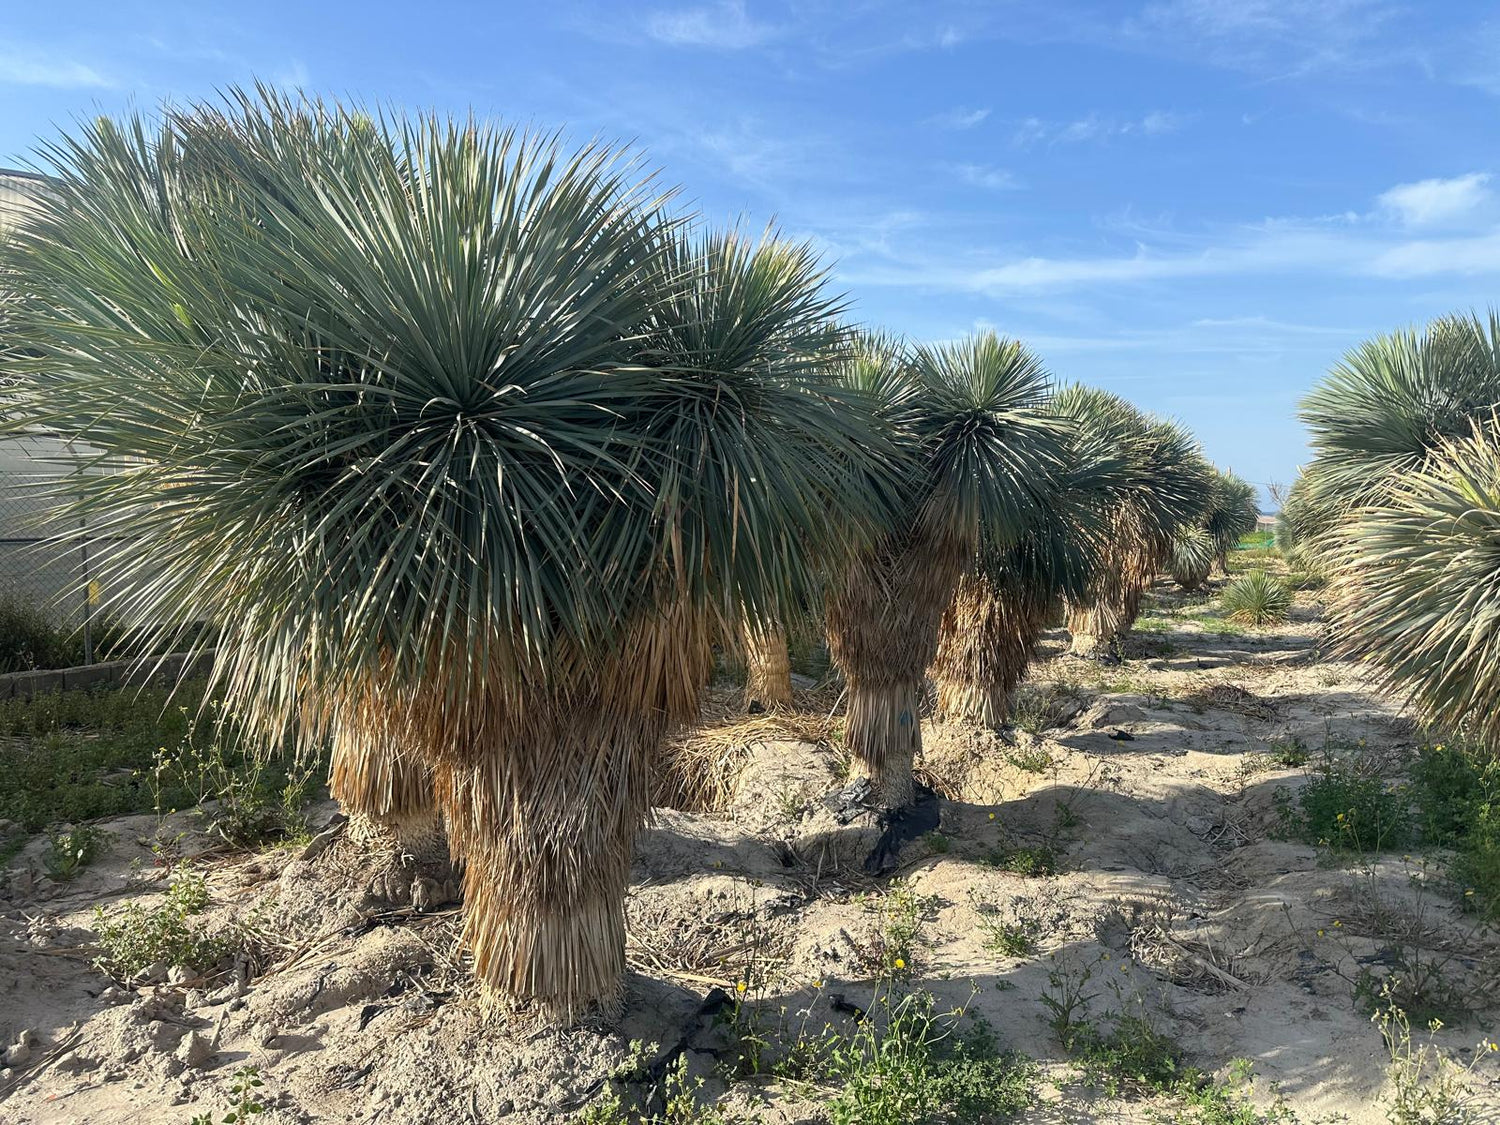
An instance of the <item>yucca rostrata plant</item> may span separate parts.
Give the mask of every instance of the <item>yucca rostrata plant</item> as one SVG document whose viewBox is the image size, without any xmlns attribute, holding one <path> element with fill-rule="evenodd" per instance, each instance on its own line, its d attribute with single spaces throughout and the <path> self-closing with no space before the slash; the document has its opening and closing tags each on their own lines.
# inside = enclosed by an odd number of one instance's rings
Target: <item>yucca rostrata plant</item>
<svg viewBox="0 0 1500 1125">
<path fill-rule="evenodd" d="M 942 619 L 937 653 L 930 671 L 936 687 L 938 711 L 945 716 L 997 728 L 1008 719 L 1013 693 L 1025 675 L 1048 624 L 1067 598 L 1081 597 L 1088 588 L 1103 547 L 1115 490 L 1125 485 L 1125 463 L 1116 455 L 1115 444 L 1099 432 L 1070 426 L 1063 431 L 1063 461 L 1020 534 L 984 535 L 972 566 L 964 575 Z"/>
<path fill-rule="evenodd" d="M 1419 467 L 1407 470 L 1394 480 L 1379 500 L 1360 509 L 1334 533 L 1329 557 L 1340 579 L 1333 587 L 1334 638 L 1340 653 L 1372 663 L 1396 691 L 1406 694 L 1426 720 L 1451 728 L 1465 728 L 1494 749 L 1500 748 L 1500 420 L 1475 421 L 1466 435 L 1437 439 Z"/>
<path fill-rule="evenodd" d="M 1315 455 L 1292 491 L 1286 510 L 1294 552 L 1317 563 L 1331 578 L 1333 630 L 1341 652 L 1371 661 L 1429 717 L 1451 724 L 1468 721 L 1488 741 L 1496 738 L 1492 621 L 1497 592 L 1491 572 L 1495 412 L 1500 403 L 1500 313 L 1484 319 L 1469 314 L 1440 318 L 1422 329 L 1373 338 L 1348 354 L 1304 400 L 1301 411 Z"/>
<path fill-rule="evenodd" d="M 1137 617 L 1145 589 L 1171 558 L 1174 539 L 1180 528 L 1195 526 L 1205 508 L 1211 485 L 1210 471 L 1190 434 L 1175 422 L 1149 417 L 1120 397 L 1099 389 L 1071 386 L 1056 396 L 1055 409 L 1077 427 L 1110 434 L 1125 468 L 1125 486 L 1117 490 L 1108 516 L 1109 530 L 1087 591 L 1076 599 L 1070 599 L 1068 621 L 1074 655 L 1109 657 Z"/>
<path fill-rule="evenodd" d="M 1179 528 L 1173 539 L 1168 569 L 1174 579 L 1182 589 L 1191 592 L 1199 590 L 1209 578 L 1218 557 L 1217 545 L 1212 535 L 1204 528 L 1193 526 Z"/>
<path fill-rule="evenodd" d="M 651 759 L 666 727 L 694 713 L 716 620 L 780 614 L 881 516 L 869 463 L 883 447 L 856 392 L 826 387 L 819 341 L 836 308 L 806 247 L 687 232 L 662 212 L 661 193 L 616 154 L 599 146 L 565 154 L 554 141 L 440 118 L 375 124 L 361 114 L 261 93 L 148 121 L 99 122 L 51 150 L 59 186 L 2 266 L 19 296 L 22 336 L 42 354 L 16 371 L 19 418 L 100 449 L 111 472 L 77 481 L 93 534 L 130 540 L 108 558 L 116 614 L 170 637 L 205 618 L 219 626 L 216 688 L 264 743 L 287 740 L 308 753 L 334 738 L 353 758 L 393 744 L 430 771 L 454 852 L 465 864 L 466 934 L 479 976 L 499 995 L 565 1020 L 615 993 L 625 963 L 622 906 L 633 836 L 647 807 Z"/>
<path fill-rule="evenodd" d="M 1222 571 L 1227 568 L 1228 554 L 1245 534 L 1255 530 L 1258 523 L 1259 507 L 1255 486 L 1232 473 L 1210 467 L 1211 482 L 1206 499 L 1206 506 L 1197 524 L 1179 528 L 1173 539 L 1172 551 L 1166 567 L 1176 582 L 1185 590 L 1194 591 L 1202 587 L 1216 564 Z"/>
<path fill-rule="evenodd" d="M 1203 520 L 1203 527 L 1213 542 L 1216 562 L 1222 572 L 1227 570 L 1228 555 L 1245 535 L 1257 530 L 1260 513 L 1258 494 L 1255 485 L 1231 472 L 1211 467 L 1212 481 L 1207 508 Z"/>
<path fill-rule="evenodd" d="M 909 455 L 895 510 L 876 541 L 831 577 L 826 599 L 830 650 L 848 685 L 848 707 L 845 740 L 857 770 L 870 778 L 877 799 L 887 807 L 902 807 L 916 798 L 912 767 L 921 746 L 920 713 L 927 669 L 935 655 L 941 618 L 985 534 L 1004 546 L 1023 531 L 1060 463 L 1060 427 L 1044 410 L 1049 380 L 1038 359 L 1019 343 L 988 332 L 960 343 L 907 350 L 890 340 L 866 339 L 846 363 L 847 383 L 878 400 L 885 423 Z"/>
<path fill-rule="evenodd" d="M 1299 474 L 1287 491 L 1277 515 L 1275 534 L 1276 546 L 1286 559 L 1305 570 L 1321 572 L 1327 567 L 1320 548 L 1335 519 L 1328 504 L 1319 502 L 1307 472 L 1299 470 Z"/>
<path fill-rule="evenodd" d="M 1300 411 L 1314 454 L 1297 486 L 1303 489 L 1296 514 L 1306 531 L 1299 539 L 1299 547 L 1317 554 L 1322 538 L 1334 532 L 1341 521 L 1368 503 L 1381 503 L 1386 489 L 1408 472 L 1422 467 L 1433 449 L 1445 438 L 1466 436 L 1474 419 L 1487 419 L 1500 401 L 1500 313 L 1492 312 L 1484 320 L 1472 314 L 1441 317 L 1421 330 L 1404 330 L 1370 339 L 1348 353 L 1303 400 Z"/>
</svg>

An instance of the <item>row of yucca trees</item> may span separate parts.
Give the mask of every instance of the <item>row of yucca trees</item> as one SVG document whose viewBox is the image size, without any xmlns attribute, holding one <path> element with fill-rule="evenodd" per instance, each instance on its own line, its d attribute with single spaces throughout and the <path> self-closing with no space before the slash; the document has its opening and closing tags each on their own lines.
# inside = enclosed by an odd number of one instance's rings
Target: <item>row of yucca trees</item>
<svg viewBox="0 0 1500 1125">
<path fill-rule="evenodd" d="M 718 646 L 741 634 L 759 670 L 751 692 L 783 692 L 786 623 L 820 615 L 848 690 L 847 745 L 883 805 L 912 801 L 923 688 L 932 668 L 946 712 L 997 724 L 1045 626 L 1065 601 L 1079 651 L 1103 652 L 1120 640 L 1181 530 L 1207 526 L 1214 475 L 1184 431 L 1099 390 L 1053 389 L 1036 356 L 992 334 L 927 348 L 849 329 L 808 246 L 705 229 L 672 211 L 670 196 L 623 154 L 461 121 L 387 119 L 260 90 L 152 118 L 95 122 L 45 151 L 56 180 L 3 254 L 9 425 L 47 428 L 98 456 L 71 486 L 111 575 L 112 612 L 161 643 L 216 625 L 215 684 L 261 744 L 311 754 L 331 745 L 333 795 L 412 854 L 448 848 L 465 870 L 466 938 L 479 976 L 496 993 L 564 1021 L 616 993 L 626 963 L 622 911 L 634 836 L 648 809 L 653 761 L 669 729 L 693 719 Z"/>
<path fill-rule="evenodd" d="M 1500 314 L 1472 315 L 1445 316 L 1424 327 L 1373 338 L 1350 352 L 1305 399 L 1301 408 L 1314 454 L 1286 496 L 1278 522 L 1277 541 L 1298 564 L 1328 578 L 1335 640 L 1341 653 L 1370 662 L 1424 719 L 1447 729 L 1466 732 L 1493 751 L 1500 742 L 1500 415 Z"/>
</svg>

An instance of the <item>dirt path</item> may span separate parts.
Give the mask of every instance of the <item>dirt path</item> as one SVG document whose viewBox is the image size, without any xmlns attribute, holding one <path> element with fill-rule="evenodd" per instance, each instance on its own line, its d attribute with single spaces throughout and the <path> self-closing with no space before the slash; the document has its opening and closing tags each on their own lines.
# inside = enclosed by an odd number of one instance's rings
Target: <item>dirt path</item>
<svg viewBox="0 0 1500 1125">
<path fill-rule="evenodd" d="M 763 1030 L 818 1027 L 838 1004 L 868 1004 L 871 975 L 887 970 L 988 1021 L 1003 1046 L 1041 1061 L 1043 1104 L 1021 1119 L 1035 1122 L 1144 1121 L 1158 1104 L 1089 1086 L 1066 1060 L 1044 1004 L 1089 974 L 1090 1018 L 1133 1012 L 1209 1071 L 1248 1058 L 1262 1106 L 1278 1091 L 1303 1120 L 1385 1121 L 1378 1099 L 1389 1059 L 1377 1030 L 1353 999 L 1361 971 L 1378 977 L 1401 958 L 1427 957 L 1475 1009 L 1468 1021 L 1437 1036 L 1460 1062 L 1500 1013 L 1488 984 L 1498 955 L 1416 854 L 1359 861 L 1281 838 L 1279 808 L 1310 775 L 1290 762 L 1301 748 L 1395 775 L 1418 737 L 1355 667 L 1318 659 L 1318 607 L 1303 594 L 1291 624 L 1245 636 L 1223 631 L 1200 599 L 1160 594 L 1122 666 L 1104 668 L 1057 655 L 1037 667 L 1019 714 L 1034 732 L 1003 739 L 934 724 L 923 771 L 939 791 L 936 828 L 900 849 L 893 872 L 875 879 L 862 866 L 879 832 L 866 816 L 843 824 L 822 799 L 841 785 L 837 747 L 782 740 L 751 745 L 729 807 L 715 814 L 664 810 L 641 838 L 629 911 L 633 968 L 623 1017 L 613 1026 L 531 1036 L 481 1013 L 455 951 L 456 915 L 372 914 L 358 855 L 342 843 L 306 860 L 293 850 L 204 861 L 215 927 L 245 926 L 255 937 L 235 976 L 121 990 L 90 966 L 94 904 L 159 900 L 146 817 L 113 822 L 107 859 L 65 889 L 14 874 L 0 908 L 0 1039 L 36 1038 L 0 1082 L 0 1122 L 173 1122 L 229 1108 L 234 1071 L 257 1066 L 269 1122 L 564 1121 L 635 1040 L 685 1046 L 692 1069 L 712 1076 L 730 1037 L 699 1009 L 714 987 L 760 1008 Z M 823 1094 L 782 1084 L 736 1083 L 729 1100 L 768 1122 L 814 1121 Z M 1485 1074 L 1479 1120 L 1500 1119 L 1493 1068 Z M 35 844 L 16 863 L 36 864 Z"/>
</svg>

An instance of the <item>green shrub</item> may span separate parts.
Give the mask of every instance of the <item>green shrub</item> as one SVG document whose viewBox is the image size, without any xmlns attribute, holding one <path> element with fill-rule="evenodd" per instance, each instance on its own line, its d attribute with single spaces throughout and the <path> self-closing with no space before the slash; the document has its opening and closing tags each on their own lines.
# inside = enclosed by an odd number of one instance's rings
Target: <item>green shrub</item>
<svg viewBox="0 0 1500 1125">
<path fill-rule="evenodd" d="M 1226 617 L 1230 620 L 1256 626 L 1285 621 L 1288 617 L 1292 601 L 1291 592 L 1281 581 L 1263 570 L 1253 570 L 1234 579 L 1225 586 L 1221 603 Z"/>
<path fill-rule="evenodd" d="M 1476 748 L 1454 743 L 1423 746 L 1410 772 L 1424 839 L 1429 843 L 1447 846 L 1458 846 L 1484 832 L 1486 813 L 1500 803 L 1500 760 Z"/>
<path fill-rule="evenodd" d="M 203 877 L 184 869 L 174 876 L 163 901 L 150 909 L 132 901 L 111 917 L 100 907 L 95 908 L 95 927 L 100 954 L 96 962 L 100 969 L 119 980 L 128 980 L 158 963 L 206 971 L 239 945 L 232 936 L 211 934 L 205 925 L 190 920 L 208 905 L 208 893 Z"/>
<path fill-rule="evenodd" d="M 75 666 L 83 662 L 82 640 L 80 631 L 60 627 L 52 617 L 36 608 L 8 599 L 0 600 L 0 674 L 44 668 L 57 668 Z"/>
<path fill-rule="evenodd" d="M 1500 759 L 1477 747 L 1455 743 L 1423 746 L 1410 773 L 1424 841 L 1456 849 L 1457 853 L 1448 866 L 1449 877 L 1459 889 L 1464 908 L 1489 918 L 1500 918 Z"/>
<path fill-rule="evenodd" d="M 1329 761 L 1298 792 L 1295 807 L 1284 789 L 1278 795 L 1284 830 L 1306 842 L 1360 852 L 1378 851 L 1404 846 L 1412 840 L 1413 826 L 1407 806 L 1408 795 L 1402 790 L 1388 785 L 1378 777 L 1361 774 L 1341 763 Z"/>
<path fill-rule="evenodd" d="M 1449 866 L 1449 877 L 1460 891 L 1464 908 L 1492 920 L 1500 920 L 1500 815 L 1491 812 L 1484 836 L 1474 840 L 1462 851 L 1458 853 Z"/>
<path fill-rule="evenodd" d="M 1010 846 L 993 849 L 985 858 L 985 862 L 1002 870 L 1026 877 L 1041 877 L 1057 874 L 1057 856 L 1055 850 L 1049 845 L 1033 846 Z"/>
<path fill-rule="evenodd" d="M 1035 1101 L 1036 1066 L 1027 1059 L 1001 1053 L 989 1028 L 982 1024 L 960 1035 L 958 1013 L 938 1012 L 932 995 L 919 991 L 893 999 L 889 993 L 878 996 L 870 1014 L 847 1035 L 827 1031 L 819 1077 L 839 1090 L 826 1107 L 828 1125 L 921 1125 L 928 1122 L 992 1122 L 1006 1120 L 1028 1109 Z"/>
<path fill-rule="evenodd" d="M 204 705 L 202 682 L 183 685 L 174 692 L 156 688 L 66 692 L 0 702 L 0 744 L 0 819 L 14 820 L 31 834 L 56 825 L 145 812 L 168 813 L 210 800 L 220 801 L 209 828 L 238 843 L 251 843 L 300 831 L 298 807 L 309 791 L 323 780 L 327 760 L 303 766 L 282 757 L 260 761 L 243 746 L 238 724 L 211 701 Z"/>
<path fill-rule="evenodd" d="M 81 666 L 87 659 L 82 626 L 60 625 L 55 614 L 9 598 L 0 600 L 0 674 L 41 669 L 54 669 Z M 124 634 L 116 622 L 107 615 L 96 613 L 91 623 L 92 657 L 95 661 L 109 659 L 124 639 Z"/>
</svg>

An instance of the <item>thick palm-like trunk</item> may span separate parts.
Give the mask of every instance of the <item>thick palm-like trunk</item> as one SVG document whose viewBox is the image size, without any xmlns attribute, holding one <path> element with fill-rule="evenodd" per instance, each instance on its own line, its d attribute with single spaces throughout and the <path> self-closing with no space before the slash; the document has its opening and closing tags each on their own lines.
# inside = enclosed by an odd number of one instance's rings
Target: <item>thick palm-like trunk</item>
<svg viewBox="0 0 1500 1125">
<path fill-rule="evenodd" d="M 747 617 L 742 624 L 742 637 L 746 668 L 746 683 L 745 702 L 747 710 L 771 710 L 792 706 L 791 666 L 786 631 L 779 623 L 755 621 Z"/>
<path fill-rule="evenodd" d="M 1102 659 L 1114 656 L 1139 615 L 1145 591 L 1170 555 L 1172 542 L 1140 535 L 1127 524 L 1121 532 L 1123 541 L 1100 564 L 1099 573 L 1086 599 L 1068 605 L 1068 627 L 1072 636 L 1070 651 L 1073 655 Z"/>
<path fill-rule="evenodd" d="M 1003 726 L 1009 716 L 1012 698 L 1029 666 L 1046 625 L 1049 607 L 1047 598 L 1016 590 L 1001 590 L 980 574 L 971 572 L 963 578 L 942 620 L 937 653 L 930 671 L 937 686 L 939 712 L 945 716 L 995 728 Z"/>
<path fill-rule="evenodd" d="M 916 792 L 911 767 L 921 748 L 920 707 L 927 668 L 936 653 L 940 620 L 965 569 L 972 563 L 973 538 L 954 534 L 947 528 L 915 530 L 904 543 L 892 543 L 853 564 L 830 589 L 827 602 L 830 652 L 846 678 L 848 694 L 846 744 L 851 754 L 853 773 L 870 777 L 877 800 L 886 807 L 898 808 L 913 802 Z"/>
<path fill-rule="evenodd" d="M 1095 594 L 1090 603 L 1069 606 L 1067 624 L 1071 635 L 1070 654 L 1095 659 L 1104 659 L 1113 656 L 1127 628 L 1126 621 L 1128 614 L 1124 590 L 1117 588 Z"/>
<path fill-rule="evenodd" d="M 516 722 L 525 744 L 517 744 L 509 733 L 476 743 L 470 761 L 448 763 L 438 770 L 438 795 L 449 816 L 454 850 L 465 861 L 466 941 L 474 956 L 476 975 L 503 1001 L 534 1005 L 544 1020 L 568 1024 L 616 998 L 625 964 L 623 909 L 633 840 L 649 806 L 649 762 L 665 725 L 651 717 L 635 721 L 607 717 L 608 701 L 595 696 L 565 704 L 559 699 Z"/>
<path fill-rule="evenodd" d="M 570 1023 L 617 1000 L 625 964 L 624 902 L 634 837 L 649 811 L 652 765 L 668 730 L 696 714 L 698 695 L 713 665 L 706 620 L 686 612 L 671 612 L 640 624 L 608 658 L 583 651 L 556 655 L 548 672 L 553 682 L 521 686 L 492 677 L 479 683 L 461 709 L 434 697 L 417 720 L 436 754 L 435 789 L 455 858 L 464 863 L 465 941 L 473 952 L 476 974 L 495 1000 L 520 1006 L 547 1022 Z"/>
</svg>

